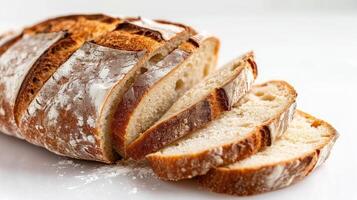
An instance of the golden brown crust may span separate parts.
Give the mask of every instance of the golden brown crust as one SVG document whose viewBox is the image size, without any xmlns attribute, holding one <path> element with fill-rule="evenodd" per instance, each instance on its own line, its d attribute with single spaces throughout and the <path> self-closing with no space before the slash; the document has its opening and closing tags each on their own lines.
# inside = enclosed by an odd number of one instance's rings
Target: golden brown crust
<svg viewBox="0 0 357 200">
<path fill-rule="evenodd" d="M 166 180 L 177 180 L 191 178 L 200 175 L 204 175 L 212 168 L 232 163 L 252 155 L 261 149 L 269 145 L 274 138 L 270 138 L 281 133 L 272 133 L 272 131 L 285 131 L 286 126 L 282 126 L 279 124 L 287 124 L 291 117 L 281 117 L 284 116 L 290 116 L 295 110 L 296 91 L 287 83 L 282 81 L 281 82 L 273 81 L 261 85 L 263 85 L 275 82 L 283 87 L 287 88 L 291 95 L 291 100 L 287 103 L 286 108 L 279 113 L 274 117 L 257 127 L 244 139 L 236 141 L 220 146 L 202 151 L 189 154 L 166 156 L 159 153 L 150 154 L 146 156 L 147 159 L 152 168 L 159 178 Z M 271 128 L 272 125 L 284 128 L 281 129 Z"/>
<path fill-rule="evenodd" d="M 308 152 L 294 159 L 288 160 L 278 163 L 272 163 L 268 165 L 255 168 L 236 169 L 232 168 L 222 167 L 215 168 L 205 175 L 198 178 L 200 184 L 214 192 L 223 193 L 242 196 L 251 195 L 267 192 L 283 188 L 291 185 L 306 177 L 308 175 L 317 167 L 323 163 L 327 158 L 338 136 L 337 132 L 332 126 L 325 122 L 300 111 L 296 111 L 297 114 L 310 119 L 317 121 L 328 128 L 330 132 L 330 138 L 328 142 L 315 149 L 314 151 Z"/>
<path fill-rule="evenodd" d="M 227 169 L 212 170 L 207 174 L 203 176 L 198 178 L 201 185 L 215 192 L 221 193 L 225 193 L 233 195 L 245 196 L 250 195 L 266 192 L 280 188 L 285 184 L 292 184 L 305 177 L 307 173 L 313 164 L 316 163 L 317 158 L 317 154 L 313 153 L 305 157 L 300 158 L 292 162 L 288 162 L 278 166 L 280 167 L 274 166 L 264 167 L 264 168 L 240 171 L 236 171 Z M 284 178 L 279 185 L 275 185 L 273 186 L 267 185 L 265 179 L 278 170 L 281 167 L 285 168 L 290 177 L 284 177 Z"/>
<path fill-rule="evenodd" d="M 0 58 L 0 72 L 1 76 L 0 83 L 0 129 L 2 132 L 22 138 L 22 137 L 15 122 L 14 113 L 14 109 L 17 95 L 21 87 L 22 82 L 25 78 L 28 72 L 36 61 L 49 47 L 64 37 L 64 32 L 58 32 L 56 33 L 46 33 L 34 35 L 25 35 L 2 55 Z"/>
<path fill-rule="evenodd" d="M 46 32 L 50 33 L 65 30 L 66 34 L 63 38 L 54 44 L 45 52 L 41 56 L 31 68 L 23 82 L 17 97 L 14 109 L 16 123 L 18 123 L 19 119 L 43 85 L 51 76 L 76 50 L 80 48 L 85 41 L 91 40 L 107 32 L 114 30 L 116 26 L 120 21 L 119 20 L 102 15 L 76 15 L 72 16 L 67 16 L 51 19 L 24 30 L 29 34 L 35 34 L 41 32 Z M 106 19 L 104 24 L 102 19 Z"/>
<path fill-rule="evenodd" d="M 81 33 L 87 34 L 93 29 L 88 22 L 93 21 L 97 22 L 97 25 L 102 26 L 99 24 L 115 24 L 122 20 L 101 14 L 89 14 L 87 15 L 79 14 L 76 15 L 71 15 L 55 17 L 38 23 L 32 26 L 28 27 L 23 30 L 24 34 L 29 34 L 31 35 L 41 33 L 48 33 L 62 31 L 67 31 L 72 33 L 79 38 L 86 38 Z M 88 30 L 82 30 L 86 28 Z"/>
<path fill-rule="evenodd" d="M 5 80 L 2 87 L 6 97 L 1 100 L 2 101 L 0 109 L 5 112 L 5 116 L 0 115 L 1 126 L 3 131 L 9 134 L 15 135 L 22 138 L 17 127 L 16 122 L 18 118 L 26 109 L 26 108 L 43 84 L 53 73 L 75 50 L 79 48 L 84 41 L 93 37 L 105 29 L 114 29 L 116 24 L 100 24 L 96 22 L 87 20 L 87 18 L 93 18 L 89 15 L 83 16 L 69 16 L 51 19 L 33 26 L 25 29 L 22 33 L 5 43 L 6 48 L 13 47 L 1 59 L 1 63 L 2 79 Z M 9 79 L 17 79 L 15 83 L 10 83 Z M 52 36 L 53 40 L 46 40 Z M 93 20 L 98 17 L 94 16 Z M 17 58 L 19 54 L 21 57 Z"/>
<path fill-rule="evenodd" d="M 257 71 L 253 53 L 249 52 L 231 65 L 238 65 L 229 80 L 226 80 L 222 86 L 211 91 L 211 93 L 188 108 L 156 125 L 146 131 L 127 148 L 128 156 L 134 159 L 140 159 L 146 156 L 147 154 L 155 152 L 162 148 L 166 145 L 202 127 L 219 116 L 224 112 L 231 109 L 232 105 L 238 101 L 245 93 L 249 91 L 251 85 L 254 80 L 251 80 L 246 73 L 253 73 L 252 77 L 256 77 L 256 71 Z M 244 67 L 248 67 L 250 69 L 245 69 Z"/>
</svg>

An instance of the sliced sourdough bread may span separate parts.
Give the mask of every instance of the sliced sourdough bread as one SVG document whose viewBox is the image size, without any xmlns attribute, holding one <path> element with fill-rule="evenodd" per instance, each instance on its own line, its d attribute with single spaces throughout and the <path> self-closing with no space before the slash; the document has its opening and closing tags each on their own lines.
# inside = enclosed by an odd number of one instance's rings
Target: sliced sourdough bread
<svg viewBox="0 0 357 200">
<path fill-rule="evenodd" d="M 183 44 L 177 49 L 172 52 L 166 57 L 160 61 L 149 63 L 148 70 L 140 75 L 136 80 L 133 85 L 125 94 L 115 113 L 112 128 L 114 139 L 114 146 L 121 156 L 126 157 L 127 153 L 126 149 L 129 144 L 161 117 L 182 94 L 196 84 L 212 71 L 216 64 L 219 45 L 218 39 L 214 37 L 195 35 L 190 41 Z"/>
<path fill-rule="evenodd" d="M 155 152 L 160 149 L 185 135 L 198 129 L 220 116 L 222 112 L 227 111 L 251 89 L 251 86 L 257 74 L 257 70 L 253 54 L 250 52 L 232 61 L 200 82 L 178 99 L 162 118 L 146 131 L 139 136 L 132 144 L 130 144 L 127 151 L 129 156 L 134 159 L 140 159 L 151 153 Z"/>
<path fill-rule="evenodd" d="M 300 111 L 297 111 L 292 122 L 290 124 L 288 129 L 279 140 L 276 141 L 273 145 L 250 157 L 230 165 L 213 169 L 207 174 L 199 178 L 199 182 L 204 186 L 216 192 L 238 195 L 251 195 L 275 190 L 286 187 L 302 179 L 308 175 L 324 162 L 329 155 L 333 145 L 337 139 L 338 135 L 336 131 L 332 126 L 325 122 Z"/>
<path fill-rule="evenodd" d="M 184 179 L 206 174 L 211 168 L 232 163 L 252 155 L 264 147 L 268 146 L 286 130 L 288 124 L 291 119 L 295 109 L 295 100 L 297 95 L 294 89 L 288 83 L 281 81 L 273 81 L 260 85 L 256 86 L 229 111 L 225 112 L 218 118 L 210 123 L 205 127 L 195 132 L 190 134 L 155 153 L 147 155 L 147 158 L 154 171 L 161 179 L 170 180 L 177 180 Z"/>
<path fill-rule="evenodd" d="M 18 116 L 18 123 L 23 137 L 30 142 L 42 146 L 55 153 L 79 159 L 94 160 L 108 163 L 113 162 L 116 158 L 112 148 L 111 139 L 110 123 L 117 106 L 126 90 L 128 90 L 138 75 L 148 67 L 147 63 L 155 61 L 159 58 L 164 57 L 179 45 L 187 40 L 194 31 L 188 27 L 166 23 L 161 23 L 145 19 L 145 25 L 140 25 L 142 19 L 132 19 L 126 20 L 119 23 L 114 30 L 100 35 L 90 42 L 86 42 L 68 58 L 44 84 L 29 104 L 25 112 Z M 153 29 L 148 28 L 153 25 Z"/>
</svg>

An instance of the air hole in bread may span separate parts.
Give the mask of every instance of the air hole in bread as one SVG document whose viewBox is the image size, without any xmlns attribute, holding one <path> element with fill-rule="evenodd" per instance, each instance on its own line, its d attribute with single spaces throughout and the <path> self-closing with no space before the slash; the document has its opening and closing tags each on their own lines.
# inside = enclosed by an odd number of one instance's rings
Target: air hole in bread
<svg viewBox="0 0 357 200">
<path fill-rule="evenodd" d="M 144 67 L 141 67 L 140 70 L 140 74 L 143 74 L 148 71 L 148 69 Z"/>
<path fill-rule="evenodd" d="M 176 91 L 182 89 L 184 86 L 184 81 L 181 79 L 180 79 L 176 81 L 175 91 L 176 89 Z"/>
<path fill-rule="evenodd" d="M 264 92 L 259 91 L 255 93 L 255 96 L 259 97 L 264 95 Z"/>
<path fill-rule="evenodd" d="M 241 66 L 240 63 L 236 63 L 231 66 L 231 71 L 234 71 L 237 67 Z"/>
<path fill-rule="evenodd" d="M 157 63 L 165 57 L 164 55 L 160 54 L 156 54 L 156 55 L 152 57 L 149 61 L 149 62 L 153 64 Z"/>
<path fill-rule="evenodd" d="M 251 123 L 244 123 L 240 125 L 241 127 L 248 128 L 254 125 Z"/>
<path fill-rule="evenodd" d="M 322 122 L 318 120 L 316 120 L 311 123 L 311 127 L 317 128 L 322 125 Z"/>
<path fill-rule="evenodd" d="M 209 74 L 210 70 L 210 65 L 208 64 L 206 64 L 204 68 L 203 74 L 205 77 Z"/>
<path fill-rule="evenodd" d="M 193 69 L 193 64 L 192 63 L 188 63 L 187 65 L 187 69 Z M 184 72 L 184 76 L 185 78 L 189 77 L 190 73 L 187 71 Z"/>
<path fill-rule="evenodd" d="M 271 101 L 275 100 L 276 97 L 270 94 L 267 94 L 261 97 L 261 99 L 265 101 Z"/>
<path fill-rule="evenodd" d="M 40 80 L 38 78 L 34 77 L 32 80 L 33 83 L 35 84 L 39 82 Z"/>
</svg>

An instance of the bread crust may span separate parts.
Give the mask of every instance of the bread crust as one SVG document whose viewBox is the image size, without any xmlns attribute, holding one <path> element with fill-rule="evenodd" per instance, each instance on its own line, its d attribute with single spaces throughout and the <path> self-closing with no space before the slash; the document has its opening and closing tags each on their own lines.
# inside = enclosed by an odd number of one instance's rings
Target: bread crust
<svg viewBox="0 0 357 200">
<path fill-rule="evenodd" d="M 162 148 L 166 145 L 202 127 L 219 116 L 225 111 L 230 110 L 233 104 L 235 103 L 249 91 L 256 76 L 256 71 L 257 71 L 253 53 L 249 52 L 243 56 L 237 61 L 232 63 L 232 65 L 238 65 L 234 72 L 232 72 L 233 76 L 220 87 L 213 89 L 210 94 L 209 94 L 188 108 L 165 120 L 155 125 L 146 131 L 128 147 L 128 156 L 136 160 L 144 158 L 147 154 L 152 153 Z M 240 65 L 236 63 L 241 63 Z"/>
<path fill-rule="evenodd" d="M 107 32 L 109 32 L 115 29 L 117 24 L 121 22 L 121 20 L 102 15 L 72 15 L 51 19 L 23 30 L 29 34 L 35 34 L 39 32 L 45 32 L 49 33 L 61 30 L 65 30 L 65 36 L 50 47 L 41 55 L 28 72 L 23 82 L 17 96 L 14 109 L 15 120 L 18 124 L 19 119 L 43 85 L 60 66 L 78 49 L 82 46 L 85 41 L 89 41 Z"/>
<path fill-rule="evenodd" d="M 42 88 L 39 93 L 29 106 L 26 113 L 21 120 L 20 128 L 26 139 L 32 143 L 42 146 L 58 154 L 81 159 L 102 161 L 108 162 L 114 159 L 113 155 L 107 155 L 98 128 L 98 121 L 101 115 L 102 108 L 107 96 L 115 83 L 123 78 L 139 61 L 144 56 L 144 52 L 122 51 L 100 46 L 92 43 L 85 43 L 71 58 L 58 69 Z"/>
<path fill-rule="evenodd" d="M 0 36 L 0 56 L 9 48 L 14 44 L 20 39 L 21 39 L 22 35 L 21 33 L 10 31 L 12 32 L 9 32 L 5 33 Z"/>
<path fill-rule="evenodd" d="M 238 169 L 223 167 L 214 168 L 207 174 L 198 178 L 199 183 L 203 186 L 215 192 L 243 196 L 252 195 L 280 189 L 293 184 L 301 180 L 307 176 L 325 161 L 329 155 L 333 145 L 338 137 L 337 131 L 329 124 L 323 121 L 319 120 L 324 126 L 328 127 L 330 134 L 330 138 L 328 142 L 320 146 L 314 150 L 306 153 L 296 158 L 277 163 L 273 163 L 269 165 L 266 165 L 255 168 Z M 301 111 L 295 112 L 299 115 L 316 120 L 317 119 Z"/>
<path fill-rule="evenodd" d="M 81 20 L 85 20 L 96 21 L 105 24 L 113 24 L 117 23 L 121 21 L 121 19 L 112 17 L 107 15 L 99 14 L 75 14 L 73 15 L 58 16 L 43 21 L 29 27 L 26 27 L 23 31 L 24 34 L 33 35 L 40 33 L 48 33 L 69 30 L 67 29 L 72 29 L 72 26 Z M 77 37 L 73 39 L 83 38 L 83 35 L 75 33 L 78 32 L 86 32 L 86 30 L 80 30 L 80 27 L 77 27 L 77 30 L 73 30 L 68 32 L 74 32 L 74 35 L 77 35 Z M 82 26 L 81 28 L 84 29 L 89 28 L 89 27 Z"/>
<path fill-rule="evenodd" d="M 285 108 L 274 117 L 257 127 L 244 139 L 206 150 L 190 154 L 167 156 L 162 155 L 159 153 L 148 154 L 146 157 L 155 174 L 161 179 L 168 180 L 178 180 L 190 178 L 200 175 L 204 175 L 212 168 L 232 163 L 252 155 L 264 147 L 271 145 L 271 141 L 273 141 L 275 136 L 282 134 L 280 133 L 271 133 L 274 132 L 284 132 L 287 127 L 281 124 L 287 125 L 288 121 L 292 119 L 291 117 L 295 111 L 296 104 L 295 106 L 296 93 L 292 86 L 283 81 L 272 81 L 264 84 L 267 84 L 275 82 L 283 87 L 286 87 L 292 97 Z M 281 127 L 283 128 L 276 128 L 276 126 Z"/>
<path fill-rule="evenodd" d="M 103 132 L 100 122 L 105 115 L 103 113 L 111 104 L 109 100 L 112 95 L 116 95 L 114 91 L 119 87 L 127 88 L 130 83 L 132 77 L 134 79 L 138 69 L 153 56 L 164 51 L 169 51 L 176 46 L 171 43 L 181 43 L 186 38 L 188 33 L 184 31 L 179 33 L 169 41 L 156 41 L 152 38 L 135 33 L 130 33 L 124 30 L 115 29 L 115 31 L 109 32 L 100 36 L 92 42 L 87 42 L 78 50 L 62 65 L 57 70 L 39 91 L 35 97 L 30 103 L 24 115 L 19 118 L 19 126 L 25 139 L 31 143 L 41 146 L 57 154 L 80 159 L 93 160 L 108 163 L 115 161 L 116 157 L 112 150 L 112 146 L 107 144 L 105 138 L 111 136 Z"/>
<path fill-rule="evenodd" d="M 39 73 L 50 65 L 58 65 L 52 69 L 47 69 L 47 72 L 51 70 L 55 70 L 74 50 L 69 51 L 61 54 L 62 48 L 66 48 L 67 43 L 71 45 L 75 44 L 74 38 L 79 39 L 82 35 L 80 30 L 71 27 L 76 24 L 75 20 L 90 17 L 90 15 L 79 15 L 74 17 L 70 16 L 63 17 L 59 19 L 55 18 L 24 29 L 21 34 L 17 33 L 10 34 L 10 38 L 1 48 L 8 51 L 1 58 L 2 89 L 7 97 L 3 98 L 0 107 L 0 125 L 6 128 L 0 128 L 3 132 L 22 138 L 16 124 L 17 117 L 27 106 L 27 102 L 23 102 L 26 96 L 34 95 L 41 86 L 40 82 L 46 81 L 48 77 L 35 76 L 31 76 L 34 70 L 40 71 Z M 34 88 L 29 91 L 23 91 L 24 87 L 30 86 L 29 81 L 36 81 L 38 88 Z M 47 41 L 46 36 L 53 36 L 59 36 L 51 41 Z M 22 54 L 23 58 L 17 58 L 15 57 Z M 70 32 L 61 31 L 67 28 Z M 21 111 L 18 111 L 18 104 L 21 108 Z M 63 21 L 64 18 L 70 21 Z M 52 74 L 50 72 L 48 76 Z"/>
<path fill-rule="evenodd" d="M 20 40 L 10 47 L 0 58 L 0 73 L 2 76 L 0 80 L 0 131 L 4 133 L 22 138 L 22 136 L 15 122 L 14 113 L 14 108 L 17 95 L 21 87 L 22 82 L 25 78 L 28 72 L 39 57 L 52 45 L 64 37 L 65 33 L 63 32 L 58 32 L 56 33 L 48 33 L 33 35 L 35 36 L 27 35 L 23 36 Z"/>
</svg>

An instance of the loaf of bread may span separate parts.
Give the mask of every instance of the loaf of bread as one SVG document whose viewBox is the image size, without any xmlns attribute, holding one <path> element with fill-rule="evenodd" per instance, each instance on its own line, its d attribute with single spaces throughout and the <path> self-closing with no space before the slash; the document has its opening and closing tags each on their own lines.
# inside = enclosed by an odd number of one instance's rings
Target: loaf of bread
<svg viewBox="0 0 357 200">
<path fill-rule="evenodd" d="M 189 54 L 196 54 L 190 57 L 197 57 L 202 48 L 200 41 L 195 40 L 196 32 L 190 27 L 175 23 L 137 18 L 120 19 L 102 15 L 72 15 L 48 20 L 24 29 L 20 35 L 6 40 L 1 47 L 4 51 L 0 58 L 0 131 L 26 140 L 34 144 L 42 146 L 55 153 L 75 158 L 105 162 L 113 162 L 116 158 L 112 148 L 111 124 L 116 110 L 124 95 L 140 76 L 159 76 L 170 68 L 165 65 L 162 70 L 156 64 L 174 61 L 173 65 L 177 65 L 187 59 Z M 217 39 L 211 37 L 214 42 L 209 44 L 211 49 L 206 51 L 198 60 L 198 64 L 207 63 L 207 74 L 215 64 L 217 55 L 218 43 Z M 153 73 L 155 66 L 157 74 Z"/>
<path fill-rule="evenodd" d="M 220 42 L 216 37 L 198 32 L 186 25 L 160 20 L 153 20 L 137 17 L 118 18 L 100 14 L 87 15 L 72 15 L 53 18 L 25 28 L 19 32 L 8 32 L 0 35 L 0 132 L 20 138 L 60 155 L 78 159 L 112 163 L 119 159 L 146 159 L 158 177 L 165 180 L 178 180 L 196 177 L 202 185 L 216 192 L 240 195 L 250 195 L 283 188 L 305 177 L 325 161 L 337 137 L 337 132 L 332 126 L 301 111 L 295 113 L 297 93 L 286 81 L 272 81 L 253 86 L 258 70 L 253 53 L 249 52 L 216 70 Z"/>
<path fill-rule="evenodd" d="M 250 157 L 235 163 L 223 167 L 219 167 L 212 170 L 206 175 L 199 178 L 199 182 L 204 186 L 216 192 L 238 195 L 251 195 L 274 190 L 286 187 L 301 180 L 312 172 L 318 167 L 323 164 L 328 157 L 333 146 L 338 136 L 336 130 L 329 124 L 308 114 L 297 111 L 293 120 L 290 124 L 288 129 L 278 141 L 273 145 Z"/>
</svg>

